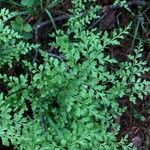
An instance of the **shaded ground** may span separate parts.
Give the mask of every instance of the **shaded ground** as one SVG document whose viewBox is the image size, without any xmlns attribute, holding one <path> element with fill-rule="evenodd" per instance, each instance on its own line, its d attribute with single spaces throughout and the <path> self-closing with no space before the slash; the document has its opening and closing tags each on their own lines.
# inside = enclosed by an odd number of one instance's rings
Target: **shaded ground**
<svg viewBox="0 0 150 150">
<path fill-rule="evenodd" d="M 122 27 L 126 26 L 129 22 L 133 21 L 132 28 L 132 33 L 123 41 L 119 47 L 110 47 L 107 53 L 110 53 L 120 61 L 125 60 L 127 55 L 136 45 L 137 39 L 141 39 L 144 42 L 143 60 L 147 60 L 150 66 L 150 10 L 149 12 L 150 7 L 149 3 L 145 3 L 144 5 L 139 7 L 139 1 L 133 0 L 129 1 L 131 5 L 130 4 L 131 11 L 135 14 L 133 14 L 124 8 L 121 7 L 111 8 L 112 0 L 97 0 L 97 3 L 103 6 L 103 10 L 101 15 L 103 16 L 102 19 L 93 21 L 92 27 L 97 26 L 99 30 L 105 30 L 110 31 L 115 28 Z M 139 150 L 150 150 L 150 96 L 146 96 L 143 101 L 138 101 L 136 105 L 132 105 L 128 100 L 129 99 L 125 97 L 119 100 L 120 106 L 128 106 L 128 110 L 123 114 L 121 118 L 119 118 L 119 122 L 121 126 L 120 134 L 118 135 L 118 139 L 128 133 L 129 138 Z M 28 20 L 35 28 L 33 32 L 34 36 L 32 40 L 38 43 L 42 43 L 43 48 L 47 48 L 46 44 L 52 40 L 49 38 L 47 33 L 50 33 L 54 31 L 52 24 L 47 20 L 49 20 L 45 14 L 43 14 L 42 18 L 39 24 L 42 25 L 41 26 L 36 33 L 36 25 L 38 18 L 30 16 Z M 71 8 L 71 4 L 69 0 L 65 0 L 64 2 L 59 4 L 54 8 L 52 9 L 52 13 L 56 22 L 55 22 L 58 28 L 65 29 L 64 25 L 68 17 L 68 9 Z M 150 74 L 144 74 L 143 79 L 150 80 Z M 12 147 L 8 148 L 4 147 L 0 147 L 1 150 L 12 150 Z M 11 73 L 14 74 L 16 73 L 14 69 Z M 138 111 L 139 116 L 134 114 Z M 144 1 L 140 0 L 143 2 L 148 2 L 148 0 Z M 139 26 L 137 25 L 139 21 Z M 54 53 L 58 54 L 56 51 Z M 143 115 L 144 117 L 140 116 Z"/>
</svg>

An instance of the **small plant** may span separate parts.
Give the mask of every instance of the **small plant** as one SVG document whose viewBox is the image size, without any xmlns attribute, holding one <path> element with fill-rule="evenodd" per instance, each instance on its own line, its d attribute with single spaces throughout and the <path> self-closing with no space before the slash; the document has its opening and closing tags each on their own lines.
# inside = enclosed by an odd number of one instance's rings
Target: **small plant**
<svg viewBox="0 0 150 150">
<path fill-rule="evenodd" d="M 15 20 L 13 21 L 11 21 L 11 25 L 13 29 L 19 33 L 22 37 L 22 38 L 27 39 L 33 38 L 32 37 L 32 33 L 31 35 L 32 29 L 32 28 L 30 24 L 28 23 L 24 23 L 24 21 L 22 17 L 21 16 L 17 16 Z"/>
<path fill-rule="evenodd" d="M 56 31 L 56 25 L 55 23 L 53 14 L 51 12 L 52 9 L 58 5 L 58 4 L 63 3 L 63 0 L 21 0 L 20 2 L 12 0 L 3 0 L 2 3 L 3 4 L 8 4 L 9 7 L 13 10 L 17 8 L 19 11 L 18 16 L 17 14 L 16 20 L 11 23 L 12 27 L 18 31 L 19 29 L 19 33 L 21 31 L 22 36 L 23 34 L 24 39 L 28 39 L 32 38 L 31 29 L 31 27 L 29 23 L 30 22 L 34 20 L 34 23 L 36 20 L 36 25 L 40 22 L 41 22 L 43 18 L 42 17 L 46 15 L 48 17 Z M 25 18 L 21 17 L 21 15 L 29 15 Z M 22 25 L 23 23 L 24 27 L 23 29 Z"/>
<path fill-rule="evenodd" d="M 49 43 L 49 45 L 59 50 L 59 53 L 64 55 L 64 58 L 59 57 L 55 58 L 51 54 L 44 51 L 40 51 L 42 59 L 41 63 L 32 63 L 26 60 L 21 63 L 26 71 L 25 75 L 21 74 L 17 77 L 1 74 L 0 78 L 6 86 L 7 92 L 1 92 L 0 99 L 0 106 L 1 110 L 0 117 L 0 136 L 4 145 L 8 145 L 11 143 L 17 149 L 28 150 L 34 150 L 38 149 L 43 150 L 101 150 L 134 150 L 132 144 L 128 144 L 127 135 L 118 142 L 117 135 L 119 132 L 119 126 L 116 122 L 116 119 L 127 109 L 119 107 L 118 100 L 121 97 L 128 95 L 131 101 L 135 103 L 138 96 L 141 100 L 148 92 L 145 87 L 150 83 L 141 79 L 141 75 L 150 70 L 146 68 L 146 62 L 139 61 L 142 50 L 142 44 L 140 43 L 138 48 L 133 52 L 135 53 L 128 56 L 128 61 L 120 63 L 109 55 L 105 55 L 105 49 L 112 45 L 119 45 L 121 40 L 127 35 L 129 34 L 131 23 L 124 29 L 119 29 L 115 30 L 110 34 L 107 32 L 97 32 L 97 29 L 86 30 L 93 19 L 97 18 L 97 12 L 102 9 L 92 0 L 87 3 L 86 0 L 72 0 L 73 8 L 71 11 L 72 15 L 67 24 L 67 31 L 57 30 L 55 34 L 51 35 L 56 41 L 52 43 Z M 118 67 L 114 70 L 109 67 L 114 65 Z M 84 5 L 85 1 L 88 9 Z M 132 84 L 132 88 L 128 85 Z"/>
<path fill-rule="evenodd" d="M 10 64 L 15 60 L 19 60 L 19 56 L 27 53 L 32 49 L 36 47 L 35 45 L 27 43 L 22 40 L 22 36 L 19 35 L 18 32 L 17 32 L 9 26 L 7 25 L 6 24 L 9 19 L 16 15 L 16 13 L 9 13 L 9 10 L 5 9 L 1 9 L 0 14 L 0 52 L 1 56 L 0 61 L 0 67 L 1 67 L 5 64 Z"/>
</svg>

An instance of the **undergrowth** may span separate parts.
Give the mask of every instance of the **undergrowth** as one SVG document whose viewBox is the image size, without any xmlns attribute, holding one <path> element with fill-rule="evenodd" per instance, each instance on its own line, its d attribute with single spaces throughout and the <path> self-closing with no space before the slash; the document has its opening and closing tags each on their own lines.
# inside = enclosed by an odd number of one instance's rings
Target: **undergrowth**
<svg viewBox="0 0 150 150">
<path fill-rule="evenodd" d="M 68 22 L 66 31 L 57 30 L 55 34 L 51 35 L 56 41 L 48 44 L 59 51 L 60 56 L 56 57 L 45 51 L 40 50 L 41 59 L 41 63 L 31 62 L 23 59 L 22 65 L 26 73 L 17 76 L 12 76 L 5 74 L 0 74 L 1 82 L 6 86 L 7 92 L 0 94 L 0 136 L 4 145 L 9 146 L 11 143 L 16 149 L 25 150 L 87 150 L 134 150 L 133 145 L 128 143 L 127 135 L 118 141 L 117 137 L 119 130 L 119 124 L 117 120 L 127 109 L 119 107 L 119 97 L 128 96 L 130 101 L 135 104 L 138 99 L 143 99 L 143 96 L 148 94 L 147 86 L 149 82 L 141 78 L 142 74 L 150 70 L 146 67 L 146 62 L 141 61 L 142 43 L 139 44 L 132 54 L 129 54 L 126 62 L 119 63 L 115 58 L 105 53 L 105 49 L 111 46 L 119 45 L 121 40 L 130 32 L 131 24 L 124 28 L 115 29 L 111 34 L 107 32 L 97 32 L 96 28 L 87 31 L 87 29 L 91 21 L 97 17 L 96 13 L 102 9 L 94 3 L 94 0 L 90 0 L 86 9 L 84 4 L 87 0 L 72 0 L 73 8 L 71 11 L 72 15 Z M 4 64 L 19 60 L 19 56 L 26 53 L 32 48 L 37 46 L 21 42 L 21 46 L 17 39 L 21 37 L 13 30 L 6 30 L 10 28 L 3 23 L 8 10 L 3 9 L 1 15 L 3 19 L 0 20 L 1 34 L 1 56 L 0 67 Z M 4 32 L 5 30 L 9 32 Z"/>
</svg>

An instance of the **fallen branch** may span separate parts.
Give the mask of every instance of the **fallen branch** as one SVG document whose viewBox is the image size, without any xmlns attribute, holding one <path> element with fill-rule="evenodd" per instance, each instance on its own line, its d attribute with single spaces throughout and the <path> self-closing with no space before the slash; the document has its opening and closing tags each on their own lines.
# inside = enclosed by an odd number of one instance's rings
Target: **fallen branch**
<svg viewBox="0 0 150 150">
<path fill-rule="evenodd" d="M 127 2 L 127 6 L 130 7 L 134 5 L 137 6 L 142 6 L 143 7 L 147 5 L 150 5 L 150 3 L 148 2 L 143 1 L 145 0 L 133 0 L 129 2 Z M 107 6 L 105 7 L 109 7 L 111 9 L 115 9 L 125 7 L 123 5 L 117 4 L 118 5 L 113 5 Z"/>
<path fill-rule="evenodd" d="M 34 26 L 33 27 L 33 31 L 34 31 L 43 27 L 47 25 L 52 23 L 51 20 L 47 20 L 47 21 L 42 22 Z M 69 19 L 71 17 L 68 15 L 64 15 L 57 17 L 53 20 L 56 22 L 57 21 Z"/>
</svg>

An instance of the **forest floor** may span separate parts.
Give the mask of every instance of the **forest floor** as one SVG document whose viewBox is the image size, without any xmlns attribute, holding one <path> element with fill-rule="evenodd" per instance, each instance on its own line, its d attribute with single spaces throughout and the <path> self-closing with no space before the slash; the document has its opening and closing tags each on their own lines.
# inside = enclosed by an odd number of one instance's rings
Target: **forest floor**
<svg viewBox="0 0 150 150">
<path fill-rule="evenodd" d="M 115 57 L 121 62 L 122 60 L 126 59 L 127 54 L 135 47 L 139 38 L 143 42 L 144 46 L 143 57 L 142 59 L 148 61 L 148 65 L 150 65 L 150 7 L 149 0 L 131 0 L 126 4 L 130 7 L 131 12 L 126 9 L 122 7 L 112 7 L 113 0 L 97 0 L 97 3 L 102 6 L 102 18 L 92 23 L 91 26 L 92 27 L 96 26 L 99 30 L 106 30 L 110 32 L 114 29 L 118 27 L 125 27 L 128 23 L 132 22 L 132 31 L 129 36 L 122 41 L 120 46 L 114 47 L 110 47 L 107 52 L 110 53 Z M 120 132 L 118 136 L 118 139 L 126 134 L 128 134 L 131 142 L 140 150 L 150 150 L 150 96 L 145 96 L 144 100 L 140 101 L 140 100 L 134 105 L 131 104 L 126 97 L 119 100 L 120 106 L 128 106 L 128 111 L 125 112 L 119 120 L 121 128 Z M 48 35 L 54 31 L 54 24 L 50 23 L 49 18 L 45 15 L 41 13 L 40 15 L 36 17 L 30 16 L 26 17 L 27 21 L 33 25 L 33 30 L 32 32 L 33 36 L 32 41 L 38 43 L 42 44 L 44 48 L 47 48 L 45 44 L 51 41 Z M 69 16 L 69 12 L 68 9 L 71 8 L 71 4 L 70 0 L 65 0 L 62 2 L 55 6 L 51 11 L 53 17 L 57 28 L 61 28 L 65 30 L 64 24 L 65 24 Z M 143 75 L 143 79 L 150 80 L 150 73 Z M 3 5 L 10 8 L 15 9 L 17 6 L 14 7 L 4 4 Z M 12 148 L 8 148 L 4 147 L 3 150 L 12 150 Z M 13 75 L 17 70 L 17 69 L 12 71 Z"/>
</svg>

